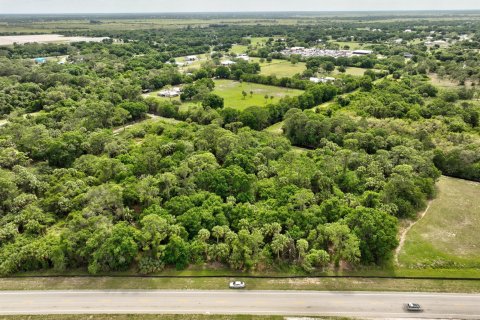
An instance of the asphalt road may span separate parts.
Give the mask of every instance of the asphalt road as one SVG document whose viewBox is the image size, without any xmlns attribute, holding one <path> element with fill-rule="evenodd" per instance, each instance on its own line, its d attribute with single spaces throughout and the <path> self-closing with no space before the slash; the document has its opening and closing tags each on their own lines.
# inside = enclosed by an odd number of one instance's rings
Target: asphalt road
<svg viewBox="0 0 480 320">
<path fill-rule="evenodd" d="M 391 293 L 383 292 L 326 292 L 304 291 L 251 291 L 247 290 L 205 291 L 146 291 L 140 290 L 114 291 L 80 291 L 73 290 L 69 291 L 0 291 L 0 315 L 27 314 L 101 314 L 128 313 L 209 314 L 262 314 L 310 316 L 351 316 L 366 318 L 419 318 L 480 319 L 480 294 Z M 421 313 L 409 313 L 404 311 L 402 305 L 408 302 L 420 303 L 425 310 Z"/>
</svg>

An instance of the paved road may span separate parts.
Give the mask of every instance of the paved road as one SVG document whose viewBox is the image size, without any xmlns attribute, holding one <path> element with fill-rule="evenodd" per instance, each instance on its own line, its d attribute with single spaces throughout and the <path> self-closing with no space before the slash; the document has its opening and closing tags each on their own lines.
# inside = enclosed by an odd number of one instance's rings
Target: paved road
<svg viewBox="0 0 480 320">
<path fill-rule="evenodd" d="M 139 290 L 117 291 L 4 291 L 0 292 L 0 314 L 75 314 L 98 313 L 171 313 L 184 314 L 188 313 L 201 314 L 267 314 L 307 316 L 305 315 L 352 316 L 367 318 L 429 318 L 480 319 L 480 295 L 462 294 L 397 293 L 286 291 L 188 291 L 143 291 Z M 402 304 L 411 301 L 419 303 L 426 309 L 423 313 L 408 313 L 402 310 Z"/>
</svg>

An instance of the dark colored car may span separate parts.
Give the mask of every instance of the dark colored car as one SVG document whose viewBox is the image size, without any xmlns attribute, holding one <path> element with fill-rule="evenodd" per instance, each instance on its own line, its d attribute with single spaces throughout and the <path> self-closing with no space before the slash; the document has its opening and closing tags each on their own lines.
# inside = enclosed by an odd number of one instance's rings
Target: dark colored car
<svg viewBox="0 0 480 320">
<path fill-rule="evenodd" d="M 422 308 L 419 304 L 415 303 L 408 303 L 405 305 L 405 309 L 408 311 L 415 312 L 420 312 L 424 310 Z"/>
</svg>

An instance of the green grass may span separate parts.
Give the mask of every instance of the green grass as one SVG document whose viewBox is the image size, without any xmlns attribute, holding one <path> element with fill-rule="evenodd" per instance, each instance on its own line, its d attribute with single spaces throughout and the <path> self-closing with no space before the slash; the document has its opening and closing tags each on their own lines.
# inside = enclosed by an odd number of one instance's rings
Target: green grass
<svg viewBox="0 0 480 320">
<path fill-rule="evenodd" d="M 224 98 L 225 102 L 225 107 L 229 107 L 241 110 L 251 106 L 264 106 L 268 103 L 276 103 L 281 98 L 288 96 L 296 96 L 302 94 L 303 90 L 298 90 L 250 83 L 244 82 L 242 83 L 229 80 L 215 80 L 215 86 L 214 93 Z M 275 98 L 266 100 L 264 95 L 272 96 Z M 243 98 L 242 91 L 244 91 L 248 94 L 246 98 Z M 252 90 L 253 95 L 249 95 Z"/>
<path fill-rule="evenodd" d="M 399 263 L 408 268 L 436 267 L 462 268 L 480 268 L 480 245 L 478 239 L 480 232 L 480 202 L 478 198 L 480 194 L 480 183 L 446 177 L 442 177 L 438 184 L 438 197 L 431 204 L 424 218 L 414 225 L 407 235 L 405 244 L 399 255 Z"/>
<path fill-rule="evenodd" d="M 269 37 L 253 37 L 252 39 L 251 37 L 251 42 L 252 46 L 260 46 L 264 45 L 268 41 Z M 274 37 L 274 39 L 277 38 L 279 37 Z"/>
<path fill-rule="evenodd" d="M 103 315 L 93 314 L 91 315 L 27 315 L 5 316 L 0 316 L 0 320 L 76 320 L 80 319 L 99 320 L 205 320 L 209 319 L 216 320 L 281 320 L 285 317 L 279 316 L 261 316 L 239 315 L 194 315 L 190 314 L 180 315 L 169 315 L 139 314 L 117 315 Z M 334 319 L 332 318 L 321 318 L 324 319 Z"/>
<path fill-rule="evenodd" d="M 447 78 L 441 78 L 436 74 L 429 74 L 429 78 L 430 78 L 432 84 L 439 87 L 444 88 L 452 88 L 459 87 L 459 84 L 450 80 Z"/>
<path fill-rule="evenodd" d="M 286 290 L 349 291 L 402 291 L 435 292 L 480 292 L 480 280 L 467 281 L 453 280 L 416 280 L 402 279 L 328 278 L 286 279 L 244 279 L 240 276 L 234 280 L 245 280 L 248 290 Z M 228 282 L 234 278 L 177 278 L 173 279 L 165 278 L 136 278 L 110 277 L 82 278 L 60 277 L 58 278 L 0 278 L 0 290 L 62 290 L 75 289 L 80 290 L 93 289 L 97 290 L 110 289 L 143 289 L 147 290 L 160 289 L 192 289 L 215 290 L 228 289 Z"/>
<path fill-rule="evenodd" d="M 88 19 L 83 20 L 79 19 L 73 19 L 41 21 L 28 22 L 22 21 L 5 24 L 0 24 L 0 33 L 12 33 L 16 32 L 29 33 L 61 33 L 67 30 L 77 30 L 81 31 L 92 30 L 100 30 L 104 31 L 119 30 L 139 30 L 169 28 L 183 28 L 188 26 L 207 27 L 211 24 L 250 25 L 256 25 L 260 22 L 256 18 L 234 19 L 223 18 L 215 19 L 196 19 L 198 18 L 173 19 L 154 18 L 148 19 L 100 19 L 103 24 L 90 24 Z M 281 25 L 296 25 L 298 20 L 294 18 L 281 19 Z M 278 19 L 262 19 L 262 25 L 278 25 Z"/>
<path fill-rule="evenodd" d="M 0 320 L 77 320 L 81 319 L 96 320 L 283 320 L 286 318 L 282 316 L 264 315 L 204 315 L 186 314 L 182 315 L 144 314 L 134 314 L 116 315 L 108 314 L 104 315 L 94 314 L 90 315 L 87 314 L 83 315 L 26 315 L 4 316 L 0 316 Z M 317 317 L 308 319 L 327 319 L 334 320 L 349 319 L 351 318 L 335 317 Z"/>
<path fill-rule="evenodd" d="M 261 68 L 261 74 L 269 76 L 274 75 L 280 78 L 283 77 L 291 77 L 296 74 L 301 73 L 306 70 L 306 64 L 302 62 L 296 64 L 292 64 L 290 61 L 278 59 L 274 59 L 270 62 L 266 62 L 261 63 L 259 58 L 253 58 L 252 61 L 260 63 Z"/>
<path fill-rule="evenodd" d="M 264 131 L 279 135 L 283 134 L 283 129 L 284 121 L 282 121 L 264 129 Z"/>
<path fill-rule="evenodd" d="M 282 98 L 288 96 L 296 96 L 302 94 L 302 90 L 291 89 L 264 85 L 244 82 L 242 83 L 230 80 L 215 80 L 215 90 L 212 92 L 224 98 L 225 102 L 225 107 L 229 107 L 241 110 L 251 106 L 264 106 L 268 103 L 276 103 Z M 145 95 L 143 97 L 156 97 L 157 99 L 169 101 L 180 101 L 179 97 L 171 98 L 157 97 L 158 90 Z M 201 102 L 183 102 L 180 107 L 180 111 L 184 111 L 193 106 L 201 105 Z M 247 92 L 247 97 L 243 98 L 242 91 Z M 265 99 L 265 95 L 269 96 L 268 100 Z M 250 91 L 252 91 L 253 95 L 250 95 Z M 270 96 L 275 97 L 270 100 Z"/>
<path fill-rule="evenodd" d="M 230 52 L 231 52 L 235 54 L 242 54 L 247 52 L 248 48 L 248 46 L 236 44 L 235 46 L 234 44 L 230 50 Z"/>
<path fill-rule="evenodd" d="M 345 46 L 349 46 L 349 50 L 356 50 L 364 48 L 364 45 L 360 43 L 356 42 L 348 41 L 344 42 L 336 41 L 332 43 L 334 43 L 339 45 L 341 50 L 343 50 Z"/>
</svg>

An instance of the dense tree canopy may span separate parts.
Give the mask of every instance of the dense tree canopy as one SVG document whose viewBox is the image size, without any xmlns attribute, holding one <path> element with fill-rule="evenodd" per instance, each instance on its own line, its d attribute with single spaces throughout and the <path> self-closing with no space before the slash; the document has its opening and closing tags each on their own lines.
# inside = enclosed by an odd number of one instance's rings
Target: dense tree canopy
<svg viewBox="0 0 480 320">
<path fill-rule="evenodd" d="M 168 267 L 182 269 L 194 264 L 220 264 L 238 270 L 295 269 L 312 272 L 343 266 L 387 264 L 397 241 L 398 220 L 415 216 L 435 194 L 435 181 L 443 174 L 480 181 L 480 108 L 475 83 L 479 82 L 478 57 L 469 49 L 478 47 L 478 34 L 470 42 L 452 41 L 448 47 L 426 49 L 425 45 L 407 42 L 430 34 L 428 28 L 436 27 L 435 39 L 458 37 L 459 32 L 473 33 L 479 22 L 452 24 L 447 21 L 426 22 L 411 34 L 403 34 L 408 22 L 337 22 L 329 20 L 296 26 L 275 25 L 265 26 L 206 25 L 200 28 L 168 28 L 156 30 L 89 30 L 80 34 L 109 36 L 113 39 L 98 43 L 16 45 L 0 49 L 0 275 L 40 269 L 67 270 L 81 267 L 91 273 L 133 270 L 144 274 L 159 272 Z M 259 60 L 244 61 L 230 51 L 234 43 L 246 46 L 249 55 L 266 59 L 292 59 L 280 53 L 291 46 L 337 48 L 351 37 L 380 55 L 305 58 L 293 56 L 293 62 L 305 62 L 306 72 L 289 77 L 264 75 Z M 214 77 L 302 90 L 302 94 L 244 108 L 224 108 L 225 100 L 215 92 Z M 175 59 L 190 54 L 207 54 L 198 68 L 178 67 Z M 314 84 L 308 78 L 321 72 L 334 73 L 335 66 L 343 69 L 331 83 Z M 149 91 L 182 87 L 180 98 L 158 98 Z M 30 59 L 39 56 L 69 55 L 65 64 L 52 60 L 37 65 Z M 428 79 L 430 74 L 457 82 L 448 88 L 439 88 Z M 366 69 L 361 76 L 342 74 L 352 67 Z M 229 66 L 221 65 L 219 58 L 226 56 L 236 61 Z M 250 37 L 266 37 L 264 44 L 253 44 Z M 263 130 L 277 123 L 276 133 Z M 414 57 L 405 59 L 407 49 Z M 372 32 L 374 26 L 386 32 Z M 391 42 L 402 35 L 402 42 Z"/>
</svg>

